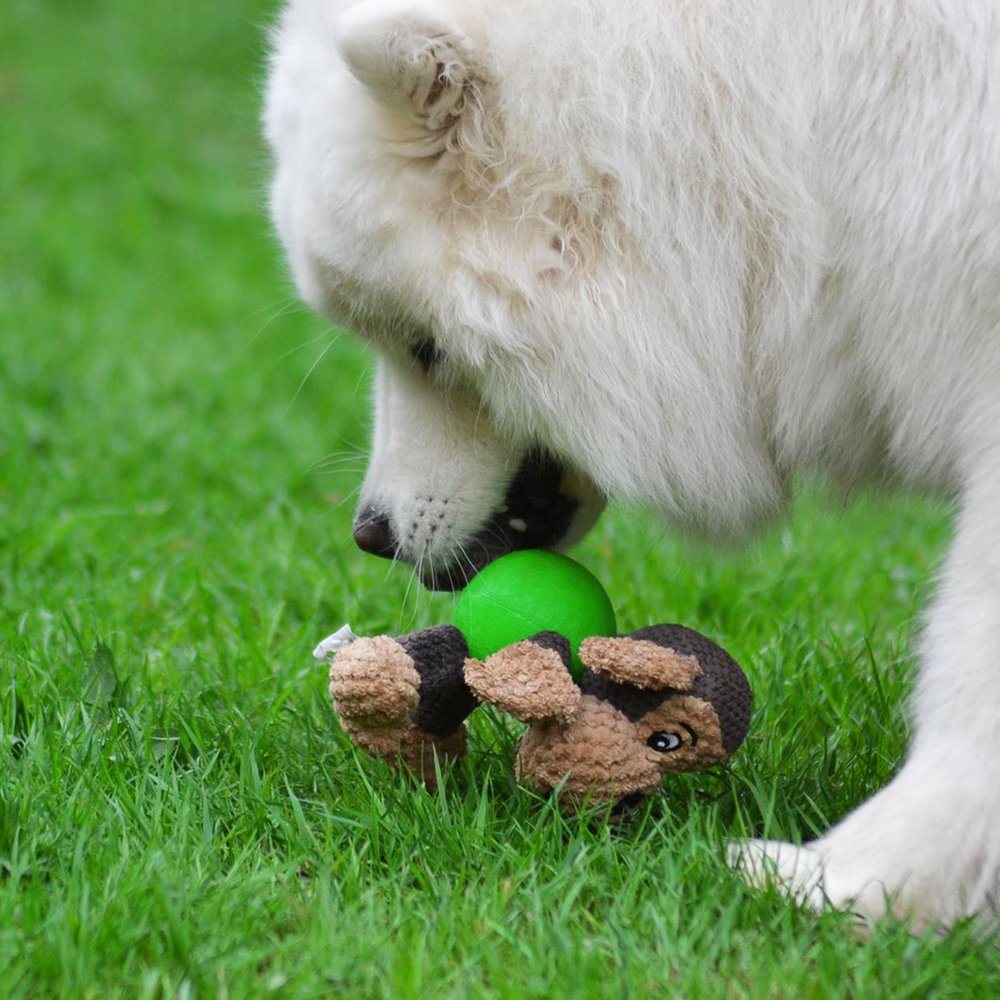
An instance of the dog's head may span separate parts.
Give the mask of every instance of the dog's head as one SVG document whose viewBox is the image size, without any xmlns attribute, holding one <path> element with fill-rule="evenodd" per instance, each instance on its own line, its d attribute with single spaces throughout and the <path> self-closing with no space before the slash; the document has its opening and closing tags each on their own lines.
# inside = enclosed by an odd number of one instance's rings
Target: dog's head
<svg viewBox="0 0 1000 1000">
<path fill-rule="evenodd" d="M 290 5 L 278 34 L 266 116 L 267 133 L 276 157 L 270 208 L 300 292 L 310 305 L 352 329 L 375 348 L 380 358 L 376 379 L 373 447 L 354 526 L 355 540 L 365 551 L 415 564 L 424 583 L 439 590 L 459 587 L 495 556 L 523 547 L 568 547 L 594 523 L 605 501 L 594 483 L 560 459 L 540 414 L 523 401 L 538 394 L 524 387 L 538 381 L 540 355 L 551 348 L 513 327 L 510 303 L 525 300 L 540 272 L 550 271 L 554 279 L 567 268 L 568 252 L 552 219 L 530 217 L 482 173 L 485 146 L 497 150 L 499 119 L 483 109 L 491 67 L 466 34 L 432 4 L 368 0 L 352 5 L 298 0 Z"/>
<path fill-rule="evenodd" d="M 373 452 L 355 529 L 362 548 L 415 563 L 428 583 L 453 587 L 494 556 L 517 547 L 568 545 L 594 522 L 607 495 L 656 506 L 671 518 L 719 537 L 749 531 L 782 502 L 785 485 L 748 379 L 753 355 L 741 337 L 754 324 L 746 282 L 762 268 L 761 243 L 741 214 L 748 194 L 726 188 L 720 138 L 702 120 L 718 99 L 698 91 L 717 76 L 670 62 L 677 86 L 663 78 L 661 42 L 676 38 L 674 4 L 623 6 L 619 29 L 610 33 L 603 18 L 578 17 L 564 4 L 500 5 L 479 0 L 289 0 L 274 45 L 264 124 L 275 160 L 269 205 L 299 292 L 309 305 L 361 336 L 379 355 Z M 753 218 L 774 219 L 770 205 Z"/>
</svg>

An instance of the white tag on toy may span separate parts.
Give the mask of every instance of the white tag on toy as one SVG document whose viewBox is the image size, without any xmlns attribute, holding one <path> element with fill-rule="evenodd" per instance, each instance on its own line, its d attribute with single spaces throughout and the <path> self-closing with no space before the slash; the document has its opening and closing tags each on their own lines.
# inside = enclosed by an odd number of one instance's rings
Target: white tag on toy
<svg viewBox="0 0 1000 1000">
<path fill-rule="evenodd" d="M 332 634 L 323 639 L 316 647 L 313 652 L 314 658 L 319 661 L 325 661 L 331 659 L 336 653 L 345 648 L 358 638 L 351 628 L 349 624 L 345 625 Z"/>
</svg>

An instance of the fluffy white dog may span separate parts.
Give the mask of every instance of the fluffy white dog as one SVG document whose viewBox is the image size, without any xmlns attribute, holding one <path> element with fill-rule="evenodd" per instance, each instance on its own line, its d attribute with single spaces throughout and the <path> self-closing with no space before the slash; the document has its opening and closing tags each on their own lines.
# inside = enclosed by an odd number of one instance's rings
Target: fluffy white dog
<svg viewBox="0 0 1000 1000">
<path fill-rule="evenodd" d="M 821 839 L 805 848 L 765 841 L 742 846 L 739 862 L 753 879 L 775 877 L 812 904 L 847 904 L 876 917 L 888 906 L 927 922 L 993 909 L 1000 870 L 1000 573 L 1000 0 L 503 0 L 291 0 L 275 34 L 265 126 L 275 157 L 271 209 L 302 297 L 380 351 L 373 453 L 355 533 L 363 548 L 413 561 L 432 585 L 452 586 L 500 551 L 525 544 L 563 545 L 588 528 L 608 496 L 649 503 L 683 525 L 717 535 L 741 536 L 782 510 L 793 471 L 816 468 L 848 488 L 877 480 L 942 491 L 960 500 L 956 534 L 924 634 L 912 749 L 896 779 Z"/>
</svg>

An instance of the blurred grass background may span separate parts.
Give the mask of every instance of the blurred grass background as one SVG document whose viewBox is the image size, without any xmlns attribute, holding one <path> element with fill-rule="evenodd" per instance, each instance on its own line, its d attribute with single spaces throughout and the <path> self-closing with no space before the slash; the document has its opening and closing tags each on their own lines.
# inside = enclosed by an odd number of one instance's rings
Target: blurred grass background
<svg viewBox="0 0 1000 1000">
<path fill-rule="evenodd" d="M 404 569 L 360 556 L 349 541 L 352 499 L 363 472 L 370 360 L 353 341 L 297 306 L 264 214 L 267 162 L 257 127 L 271 0 L 138 6 L 121 0 L 5 0 L 0 18 L 0 997 L 649 997 L 996 997 L 1000 980 L 995 941 L 966 927 L 921 940 L 888 923 L 861 944 L 843 915 L 810 916 L 773 894 L 750 894 L 721 862 L 724 839 L 747 834 L 810 837 L 880 786 L 904 751 L 912 621 L 926 599 L 948 532 L 948 512 L 929 500 L 869 497 L 847 509 L 809 489 L 790 523 L 741 553 L 722 553 L 682 541 L 639 512 L 613 510 L 576 553 L 608 584 L 622 627 L 681 620 L 725 643 L 751 675 L 757 706 L 749 743 L 727 770 L 679 779 L 623 830 L 563 819 L 511 783 L 512 725 L 484 712 L 474 721 L 473 752 L 434 798 L 351 750 L 339 732 L 310 649 L 344 620 L 367 632 L 401 631 L 448 619 L 452 599 L 419 593 Z"/>
</svg>

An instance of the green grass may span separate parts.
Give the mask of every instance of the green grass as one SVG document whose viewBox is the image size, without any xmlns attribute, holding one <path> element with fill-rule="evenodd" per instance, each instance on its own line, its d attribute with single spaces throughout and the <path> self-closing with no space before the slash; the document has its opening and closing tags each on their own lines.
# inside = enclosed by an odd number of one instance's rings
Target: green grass
<svg viewBox="0 0 1000 1000">
<path fill-rule="evenodd" d="M 1000 990 L 997 942 L 967 926 L 920 940 L 888 922 L 860 942 L 843 915 L 810 916 L 772 893 L 749 893 L 721 862 L 725 838 L 756 833 L 797 838 L 815 834 L 882 784 L 899 762 L 906 739 L 904 699 L 912 680 L 909 623 L 926 598 L 948 531 L 948 513 L 931 502 L 869 499 L 845 511 L 810 491 L 787 526 L 744 553 L 717 553 L 683 543 L 636 512 L 612 511 L 578 553 L 610 587 L 623 627 L 679 619 L 720 639 L 748 669 L 757 697 L 751 738 L 728 769 L 675 780 L 625 828 L 565 819 L 511 783 L 512 725 L 484 713 L 473 722 L 473 751 L 434 797 L 351 750 L 338 729 L 310 648 L 344 620 L 367 632 L 404 630 L 447 619 L 451 599 L 417 593 L 404 570 L 362 557 L 348 541 L 352 501 L 363 463 L 369 359 L 352 343 L 296 307 L 262 209 L 267 160 L 256 135 L 264 35 L 273 2 L 134 4 L 119 0 L 5 0 L 0 35 L 0 989 L 1 997 L 613 997 L 995 997 Z"/>
</svg>

